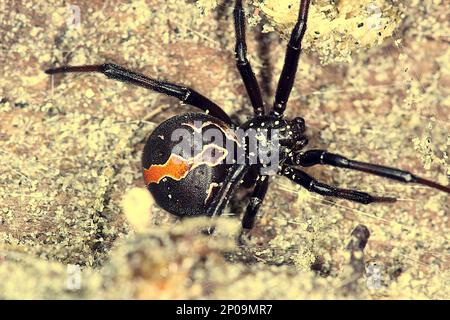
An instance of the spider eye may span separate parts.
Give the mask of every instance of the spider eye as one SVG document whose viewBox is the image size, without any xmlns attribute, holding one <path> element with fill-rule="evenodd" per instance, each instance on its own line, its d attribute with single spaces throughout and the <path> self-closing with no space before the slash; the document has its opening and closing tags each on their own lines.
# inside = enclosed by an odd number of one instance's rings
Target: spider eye
<svg viewBox="0 0 450 320">
<path fill-rule="evenodd" d="M 306 128 L 305 121 L 304 119 L 300 117 L 297 117 L 293 119 L 291 125 L 294 131 L 299 132 L 304 132 Z"/>
</svg>

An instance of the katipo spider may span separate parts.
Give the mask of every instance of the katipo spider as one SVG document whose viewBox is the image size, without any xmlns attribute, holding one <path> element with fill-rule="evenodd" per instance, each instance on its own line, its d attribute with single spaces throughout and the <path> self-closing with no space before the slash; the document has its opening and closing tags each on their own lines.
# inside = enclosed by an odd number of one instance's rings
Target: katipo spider
<svg viewBox="0 0 450 320">
<path fill-rule="evenodd" d="M 250 161 L 249 135 L 237 136 L 235 129 L 246 131 L 253 130 L 257 135 L 262 132 L 278 133 L 276 141 L 265 137 L 257 137 L 263 146 L 267 146 L 270 154 L 276 153 L 277 157 L 275 173 L 286 177 L 310 191 L 326 196 L 337 197 L 365 204 L 380 202 L 395 202 L 396 198 L 373 196 L 364 192 L 337 188 L 320 182 L 298 168 L 316 165 L 327 165 L 356 170 L 407 183 L 417 183 L 450 193 L 450 188 L 417 176 L 409 172 L 393 168 L 351 160 L 339 155 L 316 149 L 303 151 L 308 142 L 305 134 L 306 128 L 304 119 L 300 117 L 287 121 L 283 116 L 293 85 L 301 51 L 301 43 L 306 30 L 310 0 L 302 0 L 300 6 L 298 20 L 292 32 L 287 48 L 284 64 L 277 88 L 273 106 L 270 111 L 265 108 L 258 83 L 247 57 L 245 30 L 245 18 L 242 0 L 235 0 L 234 19 L 236 38 L 236 64 L 241 75 L 254 110 L 254 117 L 243 124 L 235 124 L 217 104 L 190 88 L 144 76 L 117 65 L 108 63 L 99 65 L 65 66 L 46 70 L 47 74 L 74 72 L 99 72 L 110 78 L 139 86 L 174 97 L 187 104 L 198 108 L 206 113 L 192 113 L 175 116 L 160 124 L 152 133 L 145 144 L 142 160 L 145 183 L 160 207 L 171 213 L 181 217 L 202 215 L 213 216 L 220 215 L 234 193 L 242 183 L 254 189 L 242 221 L 243 229 L 250 229 L 267 192 L 269 181 L 269 173 L 262 171 L 269 165 L 258 156 L 255 163 Z M 200 147 L 196 141 L 187 145 L 189 157 L 174 151 L 179 144 L 173 136 L 180 129 L 184 129 L 184 134 L 193 135 L 201 133 Z M 216 139 L 205 144 L 207 129 L 215 129 L 227 143 L 228 148 L 219 144 Z M 243 161 L 237 161 L 235 149 L 230 150 L 229 145 L 234 146 L 239 145 L 244 152 Z M 223 161 L 231 156 L 232 161 Z"/>
</svg>

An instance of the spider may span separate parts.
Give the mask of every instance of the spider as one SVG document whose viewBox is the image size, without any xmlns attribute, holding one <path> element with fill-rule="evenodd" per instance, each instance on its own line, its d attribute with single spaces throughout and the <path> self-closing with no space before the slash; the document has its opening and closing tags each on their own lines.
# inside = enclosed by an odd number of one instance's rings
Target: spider
<svg viewBox="0 0 450 320">
<path fill-rule="evenodd" d="M 340 155 L 317 149 L 303 150 L 308 143 L 304 118 L 299 117 L 289 120 L 283 117 L 293 85 L 302 49 L 301 44 L 306 30 L 310 0 L 301 0 L 297 22 L 291 34 L 276 92 L 273 106 L 270 111 L 264 105 L 259 85 L 247 56 L 245 25 L 245 15 L 242 0 L 235 0 L 234 12 L 236 65 L 244 83 L 255 115 L 243 124 L 234 123 L 228 115 L 216 104 L 206 97 L 191 88 L 176 84 L 151 78 L 111 63 L 97 65 L 65 66 L 45 70 L 47 74 L 74 72 L 95 72 L 104 74 L 109 78 L 135 85 L 174 97 L 184 103 L 204 111 L 206 113 L 191 113 L 175 116 L 162 123 L 150 134 L 143 151 L 142 162 L 144 179 L 147 187 L 160 207 L 171 213 L 180 217 L 205 215 L 210 217 L 220 215 L 233 195 L 241 185 L 254 188 L 242 220 L 242 229 L 251 229 L 268 189 L 270 175 L 261 171 L 268 164 L 260 160 L 251 164 L 247 161 L 229 163 L 222 161 L 227 153 L 236 154 L 212 142 L 206 148 L 212 148 L 216 156 L 210 157 L 205 156 L 205 147 L 187 157 L 174 152 L 177 142 L 172 139 L 175 132 L 182 128 L 190 134 L 200 133 L 205 134 L 206 129 L 216 128 L 226 140 L 242 146 L 246 151 L 244 158 L 248 161 L 249 153 L 248 138 L 236 138 L 233 129 L 253 130 L 276 130 L 280 135 L 278 141 L 278 161 L 276 173 L 289 179 L 310 191 L 321 195 L 340 198 L 364 204 L 396 202 L 396 198 L 377 196 L 355 190 L 342 189 L 320 182 L 298 168 L 319 165 L 327 165 L 360 171 L 406 183 L 416 183 L 450 193 L 450 187 L 442 185 L 399 169 L 352 160 Z M 267 138 L 264 143 L 273 147 L 273 141 Z M 188 149 L 195 149 L 195 142 Z"/>
</svg>

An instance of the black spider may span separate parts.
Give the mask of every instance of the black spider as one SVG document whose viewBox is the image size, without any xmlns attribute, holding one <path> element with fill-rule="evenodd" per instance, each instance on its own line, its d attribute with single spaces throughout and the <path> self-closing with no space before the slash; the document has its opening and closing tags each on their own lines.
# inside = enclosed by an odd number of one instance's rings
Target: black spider
<svg viewBox="0 0 450 320">
<path fill-rule="evenodd" d="M 377 202 L 395 202 L 396 198 L 375 196 L 362 192 L 337 188 L 320 182 L 296 167 L 301 166 L 328 165 L 357 170 L 406 183 L 418 183 L 450 193 L 450 188 L 398 169 L 350 160 L 340 155 L 321 150 L 302 151 L 308 142 L 305 132 L 306 128 L 303 118 L 299 117 L 292 120 L 285 120 L 283 116 L 294 81 L 301 51 L 301 43 L 306 30 L 310 0 L 302 0 L 300 6 L 298 20 L 292 32 L 287 49 L 284 65 L 280 78 L 273 107 L 270 111 L 265 109 L 258 83 L 248 60 L 245 36 L 245 19 L 242 0 L 235 0 L 234 19 L 236 38 L 236 55 L 237 67 L 242 77 L 254 110 L 254 117 L 242 125 L 235 124 L 221 108 L 206 97 L 187 87 L 150 78 L 110 63 L 99 65 L 67 66 L 46 70 L 47 74 L 74 72 L 99 72 L 110 78 L 129 83 L 175 97 L 185 103 L 203 110 L 207 113 L 192 113 L 172 117 L 158 126 L 148 139 L 143 152 L 143 161 L 144 178 L 148 188 L 159 205 L 166 210 L 178 216 L 191 216 L 202 215 L 213 216 L 220 215 L 237 188 L 243 183 L 254 188 L 242 222 L 243 228 L 250 229 L 268 189 L 269 175 L 261 172 L 268 164 L 260 159 L 255 163 L 249 163 L 249 143 L 248 137 L 239 140 L 232 129 L 277 131 L 279 138 L 277 173 L 286 177 L 310 191 L 326 196 L 338 197 L 365 204 Z M 225 162 L 221 161 L 230 153 L 235 161 L 236 153 L 218 144 L 210 141 L 208 145 L 196 151 L 195 142 L 188 146 L 189 151 L 195 150 L 190 157 L 184 157 L 174 151 L 178 141 L 174 141 L 173 136 L 177 129 L 183 129 L 192 135 L 198 132 L 204 133 L 209 129 L 214 128 L 220 132 L 226 141 L 244 148 L 245 152 L 244 161 Z M 263 139 L 263 144 L 273 147 L 275 143 L 269 139 Z M 211 151 L 212 158 L 205 158 L 205 151 Z"/>
</svg>

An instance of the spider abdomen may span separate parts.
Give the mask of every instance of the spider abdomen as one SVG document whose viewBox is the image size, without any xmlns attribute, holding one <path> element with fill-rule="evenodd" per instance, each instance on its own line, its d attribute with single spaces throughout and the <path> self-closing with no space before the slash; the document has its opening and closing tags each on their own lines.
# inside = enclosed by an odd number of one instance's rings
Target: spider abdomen
<svg viewBox="0 0 450 320">
<path fill-rule="evenodd" d="M 199 113 L 190 113 L 173 117 L 160 124 L 149 137 L 144 148 L 142 161 L 144 178 L 147 187 L 154 197 L 157 204 L 168 212 L 178 216 L 192 216 L 205 214 L 210 202 L 225 178 L 230 165 L 226 158 L 231 159 L 228 146 L 235 143 L 232 130 L 223 122 L 214 117 Z"/>
</svg>

